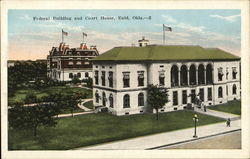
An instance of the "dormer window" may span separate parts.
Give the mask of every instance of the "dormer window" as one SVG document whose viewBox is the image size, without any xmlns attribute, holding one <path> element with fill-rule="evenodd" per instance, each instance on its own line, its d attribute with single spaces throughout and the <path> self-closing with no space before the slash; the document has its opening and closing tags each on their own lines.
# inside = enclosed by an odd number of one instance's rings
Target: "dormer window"
<svg viewBox="0 0 250 159">
<path fill-rule="evenodd" d="M 83 63 L 81 61 L 77 61 L 76 65 L 81 65 Z"/>
<path fill-rule="evenodd" d="M 69 61 L 68 64 L 69 65 L 73 65 L 74 64 L 73 61 Z"/>
</svg>

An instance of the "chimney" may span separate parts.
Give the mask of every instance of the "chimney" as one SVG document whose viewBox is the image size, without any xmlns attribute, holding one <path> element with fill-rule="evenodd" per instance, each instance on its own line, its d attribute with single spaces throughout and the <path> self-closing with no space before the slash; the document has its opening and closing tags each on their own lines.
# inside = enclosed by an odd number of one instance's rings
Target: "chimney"
<svg viewBox="0 0 250 159">
<path fill-rule="evenodd" d="M 143 36 L 141 40 L 138 40 L 139 44 L 139 47 L 144 47 L 148 45 L 149 44 L 149 40 L 146 40 L 144 36 Z"/>
<path fill-rule="evenodd" d="M 62 42 L 59 44 L 59 52 L 63 51 L 63 48 L 65 44 L 66 43 Z"/>
</svg>

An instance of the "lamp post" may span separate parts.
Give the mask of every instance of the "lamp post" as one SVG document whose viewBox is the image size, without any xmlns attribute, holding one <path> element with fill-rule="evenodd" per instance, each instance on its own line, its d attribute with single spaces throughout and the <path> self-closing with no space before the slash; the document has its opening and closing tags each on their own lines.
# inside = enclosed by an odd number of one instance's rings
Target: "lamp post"
<svg viewBox="0 0 250 159">
<path fill-rule="evenodd" d="M 196 126 L 198 121 L 198 117 L 196 113 L 193 118 L 194 122 L 194 129 L 195 127 L 194 132 L 194 136 L 192 137 L 196 138 L 198 137 L 196 134 Z"/>
</svg>

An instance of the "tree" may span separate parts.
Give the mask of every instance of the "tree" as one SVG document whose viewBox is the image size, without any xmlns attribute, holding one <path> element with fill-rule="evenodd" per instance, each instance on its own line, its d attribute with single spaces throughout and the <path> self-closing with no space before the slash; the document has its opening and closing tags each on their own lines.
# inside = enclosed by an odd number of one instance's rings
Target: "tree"
<svg viewBox="0 0 250 159">
<path fill-rule="evenodd" d="M 74 111 L 82 101 L 81 99 L 87 98 L 86 97 L 86 95 L 85 94 L 81 94 L 80 92 L 76 93 L 72 94 L 74 95 L 65 95 L 64 98 L 66 107 L 70 108 L 70 110 L 73 118 L 74 112 Z"/>
<path fill-rule="evenodd" d="M 159 109 L 163 107 L 168 101 L 168 92 L 167 88 L 156 86 L 158 85 L 149 85 L 148 88 L 148 97 L 147 99 L 148 103 L 151 107 L 151 108 L 156 110 L 157 117 L 157 121 L 159 118 Z"/>
<path fill-rule="evenodd" d="M 38 102 L 37 101 L 37 97 L 32 93 L 28 93 L 25 98 L 24 100 L 25 104 L 30 104 Z"/>
<path fill-rule="evenodd" d="M 94 87 L 93 86 L 93 82 L 92 78 L 88 77 L 90 78 L 84 79 L 81 81 L 87 84 L 85 85 L 90 88 Z"/>
<path fill-rule="evenodd" d="M 57 123 L 54 116 L 58 114 L 57 113 L 56 109 L 53 105 L 49 104 L 39 103 L 37 105 L 33 106 L 23 106 L 25 105 L 18 103 L 14 103 L 9 110 L 9 126 L 14 129 L 32 129 L 33 131 L 34 136 L 37 136 L 37 128 L 40 126 L 47 126 L 52 127 L 50 126 L 55 126 Z"/>
<path fill-rule="evenodd" d="M 75 84 L 82 82 L 81 81 L 78 76 L 74 75 L 72 79 L 72 83 Z"/>
</svg>

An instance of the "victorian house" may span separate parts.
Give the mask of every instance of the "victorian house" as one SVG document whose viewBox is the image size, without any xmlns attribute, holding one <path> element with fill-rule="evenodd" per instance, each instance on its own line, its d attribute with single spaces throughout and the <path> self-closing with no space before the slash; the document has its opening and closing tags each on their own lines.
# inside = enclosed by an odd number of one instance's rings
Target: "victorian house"
<svg viewBox="0 0 250 159">
<path fill-rule="evenodd" d="M 59 47 L 54 47 L 49 51 L 49 55 L 47 57 L 47 74 L 51 79 L 59 81 L 69 81 L 73 79 L 73 77 L 78 77 L 80 80 L 92 77 L 92 58 L 93 58 L 99 55 L 98 51 L 95 46 L 91 46 L 88 48 L 86 44 L 81 43 L 79 48 L 69 48 L 69 46 L 62 42 L 63 43 L 60 43 Z"/>
</svg>

